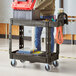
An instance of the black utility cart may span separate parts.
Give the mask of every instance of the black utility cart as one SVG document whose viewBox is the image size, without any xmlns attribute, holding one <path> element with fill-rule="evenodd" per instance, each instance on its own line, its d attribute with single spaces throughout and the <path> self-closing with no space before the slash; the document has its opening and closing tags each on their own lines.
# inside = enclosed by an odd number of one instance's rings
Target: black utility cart
<svg viewBox="0 0 76 76">
<path fill-rule="evenodd" d="M 45 68 L 48 72 L 50 69 L 50 65 L 53 64 L 56 68 L 58 65 L 57 59 L 59 58 L 59 46 L 60 45 L 56 44 L 56 52 L 51 53 L 50 48 L 51 50 L 51 38 L 50 33 L 51 27 L 57 27 L 61 25 L 63 26 L 66 22 L 66 25 L 68 20 L 67 19 L 67 15 L 64 13 L 65 14 L 61 13 L 61 15 L 60 13 L 56 22 L 51 21 L 39 20 L 20 20 L 12 18 L 10 19 L 9 34 L 9 49 L 10 59 L 14 59 L 14 61 L 11 61 L 11 65 L 14 66 L 16 66 L 17 63 L 16 60 L 20 60 L 21 62 L 28 61 L 33 62 L 31 63 L 37 62 L 44 63 L 48 64 L 45 66 Z M 20 50 L 16 49 L 18 50 L 12 50 L 12 25 L 19 25 L 19 49 L 24 48 L 24 26 L 30 26 L 45 27 L 46 29 L 46 51 L 38 55 L 31 54 L 19 53 L 17 52 Z M 64 15 L 66 15 L 66 20 L 64 20 Z"/>
</svg>

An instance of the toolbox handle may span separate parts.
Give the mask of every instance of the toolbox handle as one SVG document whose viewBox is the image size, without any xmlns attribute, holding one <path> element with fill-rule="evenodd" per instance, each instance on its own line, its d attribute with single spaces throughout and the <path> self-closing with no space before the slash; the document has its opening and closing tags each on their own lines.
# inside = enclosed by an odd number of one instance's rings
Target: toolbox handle
<svg viewBox="0 0 76 76">
<path fill-rule="evenodd" d="M 24 2 L 32 3 L 31 9 L 32 8 L 33 8 L 36 1 L 37 0 L 28 0 Z M 17 4 L 18 2 L 18 0 L 12 0 Z"/>
<path fill-rule="evenodd" d="M 25 3 L 26 1 L 30 3 L 30 2 L 34 2 L 35 4 L 36 0 L 26 0 Z M 13 0 L 14 2 L 18 2 L 18 0 Z"/>
</svg>

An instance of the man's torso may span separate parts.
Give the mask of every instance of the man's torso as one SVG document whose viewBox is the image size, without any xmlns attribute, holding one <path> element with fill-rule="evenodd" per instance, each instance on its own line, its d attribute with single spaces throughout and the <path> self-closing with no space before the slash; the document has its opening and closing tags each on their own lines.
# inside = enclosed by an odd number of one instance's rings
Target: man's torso
<svg viewBox="0 0 76 76">
<path fill-rule="evenodd" d="M 41 13 L 41 14 L 46 15 L 53 15 L 55 10 L 55 0 L 36 0 L 35 8 L 39 9 Z"/>
</svg>

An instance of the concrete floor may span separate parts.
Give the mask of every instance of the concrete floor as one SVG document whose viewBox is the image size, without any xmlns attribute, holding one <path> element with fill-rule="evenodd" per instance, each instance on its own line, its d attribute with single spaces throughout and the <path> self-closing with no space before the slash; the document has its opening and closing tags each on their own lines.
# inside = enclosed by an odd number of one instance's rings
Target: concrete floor
<svg viewBox="0 0 76 76">
<path fill-rule="evenodd" d="M 7 39 L 0 39 L 0 76 L 76 76 L 76 59 L 60 58 L 62 57 L 60 57 L 58 61 L 59 63 L 59 64 L 58 68 L 54 68 L 51 64 L 51 71 L 49 72 L 48 73 L 45 69 L 45 64 L 39 63 L 33 63 L 35 64 L 27 62 L 23 63 L 22 63 L 19 61 L 17 61 L 17 66 L 15 68 L 10 65 L 11 59 L 10 61 L 9 56 L 8 47 L 9 49 L 8 43 L 9 43 Z M 76 50 L 76 45 L 61 45 L 60 48 L 60 56 L 70 57 L 71 57 L 75 58 L 76 56 L 76 52 L 75 48 Z M 13 40 L 13 49 L 17 49 L 18 47 L 18 40 Z M 26 44 L 24 45 L 27 47 L 31 47 L 31 43 L 29 41 L 25 41 Z M 44 49 L 43 47 L 41 48 Z M 41 44 L 43 45 L 43 43 Z"/>
</svg>

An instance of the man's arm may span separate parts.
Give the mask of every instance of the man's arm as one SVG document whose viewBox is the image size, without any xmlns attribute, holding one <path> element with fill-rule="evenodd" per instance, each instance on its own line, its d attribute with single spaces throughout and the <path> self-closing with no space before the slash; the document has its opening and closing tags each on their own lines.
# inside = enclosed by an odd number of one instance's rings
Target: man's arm
<svg viewBox="0 0 76 76">
<path fill-rule="evenodd" d="M 41 0 L 36 2 L 37 7 L 35 9 L 41 10 L 46 8 L 48 6 L 52 4 L 53 2 L 53 0 Z M 38 2 L 38 3 L 37 4 L 37 2 Z"/>
<path fill-rule="evenodd" d="M 55 0 L 36 0 L 36 5 L 35 9 L 36 9 L 40 10 L 41 14 L 46 15 L 46 16 L 49 15 L 54 15 L 55 7 Z"/>
</svg>

